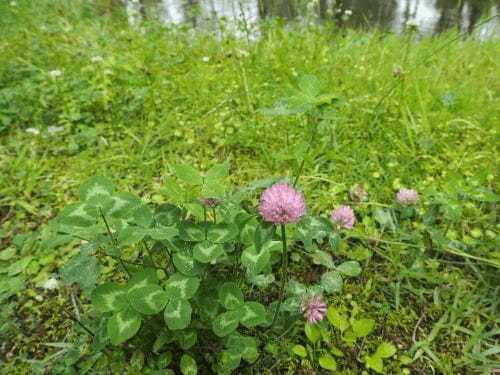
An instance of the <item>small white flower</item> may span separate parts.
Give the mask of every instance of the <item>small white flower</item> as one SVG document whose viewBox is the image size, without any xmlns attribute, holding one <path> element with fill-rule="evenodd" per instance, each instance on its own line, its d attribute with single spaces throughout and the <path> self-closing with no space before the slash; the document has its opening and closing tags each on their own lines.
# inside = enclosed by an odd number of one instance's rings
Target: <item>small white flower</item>
<svg viewBox="0 0 500 375">
<path fill-rule="evenodd" d="M 203 62 L 209 62 L 210 61 L 210 57 L 208 56 L 204 56 L 202 59 Z"/>
<path fill-rule="evenodd" d="M 34 135 L 39 135 L 40 133 L 41 132 L 37 129 L 33 128 L 27 128 L 26 131 L 28 133 L 30 133 Z"/>
<path fill-rule="evenodd" d="M 344 11 L 345 15 L 350 16 L 353 14 L 352 10 L 348 9 Z"/>
<path fill-rule="evenodd" d="M 102 72 L 106 75 L 112 75 L 113 73 L 110 69 L 106 69 Z"/>
<path fill-rule="evenodd" d="M 95 63 L 99 63 L 103 61 L 103 58 L 100 56 L 94 56 L 90 59 L 91 61 L 91 62 Z"/>
<path fill-rule="evenodd" d="M 247 51 L 242 49 L 238 49 L 237 51 L 240 56 L 243 57 L 247 57 L 251 54 Z"/>
<path fill-rule="evenodd" d="M 65 129 L 64 128 L 63 126 L 50 126 L 47 128 L 47 132 L 50 134 L 54 134 L 59 132 Z"/>
<path fill-rule="evenodd" d="M 50 278 L 46 280 L 42 286 L 45 289 L 50 290 L 54 290 L 58 288 L 59 286 L 59 282 L 57 279 L 53 278 Z"/>
<path fill-rule="evenodd" d="M 57 69 L 56 70 L 52 70 L 50 73 L 51 77 L 56 78 L 62 75 L 62 71 Z"/>
<path fill-rule="evenodd" d="M 411 28 L 417 28 L 419 26 L 417 21 L 415 20 L 410 20 L 406 23 L 406 27 Z"/>
</svg>

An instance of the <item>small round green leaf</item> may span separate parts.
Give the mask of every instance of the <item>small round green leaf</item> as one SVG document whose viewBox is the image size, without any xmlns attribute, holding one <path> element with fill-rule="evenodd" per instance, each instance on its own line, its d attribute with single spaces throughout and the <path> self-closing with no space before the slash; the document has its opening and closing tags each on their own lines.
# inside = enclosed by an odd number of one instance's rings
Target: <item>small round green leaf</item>
<svg viewBox="0 0 500 375">
<path fill-rule="evenodd" d="M 178 235 L 178 230 L 176 227 L 172 226 L 157 226 L 153 228 L 148 228 L 147 232 L 146 230 L 147 235 L 151 236 L 152 239 L 157 240 L 165 240 L 172 239 Z"/>
<path fill-rule="evenodd" d="M 340 292 L 342 289 L 343 285 L 343 281 L 341 276 L 338 272 L 334 271 L 330 272 L 327 272 L 322 275 L 321 280 L 321 285 L 324 289 L 325 291 L 329 293 L 333 293 Z"/>
<path fill-rule="evenodd" d="M 388 358 L 392 356 L 396 353 L 396 348 L 390 343 L 386 342 L 382 342 L 377 348 L 375 355 L 381 358 Z"/>
<path fill-rule="evenodd" d="M 91 296 L 92 304 L 97 311 L 101 313 L 104 313 L 112 311 L 116 312 L 124 309 L 128 306 L 127 295 L 127 288 L 125 285 L 121 285 L 117 283 L 110 282 L 101 285 L 94 290 Z"/>
<path fill-rule="evenodd" d="M 357 320 L 353 323 L 352 328 L 357 337 L 364 337 L 371 333 L 375 325 L 375 320 L 366 318 L 364 319 Z"/>
<path fill-rule="evenodd" d="M 120 246 L 125 247 L 140 241 L 147 235 L 147 231 L 143 228 L 135 226 L 128 226 L 128 227 L 121 229 L 118 233 L 117 239 Z"/>
<path fill-rule="evenodd" d="M 323 354 L 319 359 L 319 363 L 322 368 L 332 371 L 336 371 L 336 360 L 329 354 Z"/>
<path fill-rule="evenodd" d="M 217 164 L 211 167 L 206 173 L 206 179 L 209 181 L 217 181 L 226 178 L 229 172 L 229 162 L 225 162 L 221 164 Z"/>
<path fill-rule="evenodd" d="M 166 305 L 168 300 L 168 296 L 166 292 L 160 287 L 156 285 L 150 285 L 138 288 L 137 288 L 132 291 L 128 294 L 129 301 L 134 309 L 139 312 L 147 315 L 151 315 L 159 313 Z"/>
<path fill-rule="evenodd" d="M 139 272 L 133 274 L 131 279 L 128 284 L 128 291 L 129 293 L 135 289 L 143 287 L 149 285 L 156 285 L 158 281 L 158 276 L 157 278 L 156 270 L 152 268 L 146 268 Z"/>
<path fill-rule="evenodd" d="M 265 307 L 261 304 L 257 302 L 247 302 L 240 308 L 244 311 L 240 320 L 241 324 L 248 328 L 251 328 L 266 322 L 266 311 Z"/>
<path fill-rule="evenodd" d="M 329 236 L 329 241 L 331 248 L 333 252 L 339 252 L 341 248 L 342 244 L 342 240 L 338 233 L 331 233 Z"/>
<path fill-rule="evenodd" d="M 191 317 L 192 309 L 189 301 L 182 299 L 175 299 L 168 302 L 164 311 L 164 318 L 167 325 L 169 329 L 174 330 L 184 329 L 184 328 L 188 327 L 191 321 Z"/>
<path fill-rule="evenodd" d="M 198 311 L 201 319 L 208 322 L 212 322 L 216 317 L 219 313 L 220 305 L 216 297 L 212 297 L 211 295 L 202 295 L 199 299 L 197 304 L 204 307 Z"/>
<path fill-rule="evenodd" d="M 241 290 L 236 283 L 232 282 L 225 282 L 218 290 L 219 302 L 225 307 L 229 310 L 235 309 L 242 305 L 244 300 L 243 294 Z"/>
<path fill-rule="evenodd" d="M 179 235 L 182 240 L 186 241 L 199 242 L 205 240 L 205 229 L 203 225 L 194 223 L 187 221 L 181 223 L 179 230 Z"/>
<path fill-rule="evenodd" d="M 175 331 L 175 338 L 179 344 L 179 345 L 183 350 L 187 350 L 196 344 L 197 339 L 197 335 L 196 331 L 192 330 L 177 330 L 179 331 Z"/>
<path fill-rule="evenodd" d="M 151 224 L 153 219 L 153 214 L 149 207 L 145 206 L 147 205 L 142 204 L 132 210 L 131 214 L 131 218 L 134 223 L 144 228 L 148 228 Z"/>
<path fill-rule="evenodd" d="M 173 262 L 176 269 L 183 274 L 187 276 L 194 276 L 199 275 L 202 269 L 199 263 L 197 263 L 189 253 L 185 252 L 178 252 L 173 255 Z"/>
<path fill-rule="evenodd" d="M 177 177 L 186 183 L 190 185 L 201 185 L 203 182 L 203 178 L 201 174 L 194 168 L 188 165 L 184 164 L 178 164 L 173 166 L 174 171 Z"/>
<path fill-rule="evenodd" d="M 254 285 L 260 288 L 264 288 L 268 286 L 275 281 L 275 276 L 272 274 L 266 274 L 268 275 L 263 274 L 255 275 L 251 274 L 247 274 L 247 280 Z"/>
<path fill-rule="evenodd" d="M 61 224 L 65 225 L 81 227 L 87 227 L 95 224 L 98 219 L 99 215 L 98 210 L 91 206 L 85 203 L 78 203 L 76 204 L 68 205 L 61 211 L 57 217 L 57 221 Z"/>
<path fill-rule="evenodd" d="M 365 359 L 365 364 L 368 369 L 372 369 L 374 370 L 378 373 L 383 373 L 384 369 L 383 361 L 382 358 L 374 355 L 375 356 L 367 356 Z"/>
<path fill-rule="evenodd" d="M 256 361 L 259 355 L 258 346 L 258 342 L 255 338 L 251 337 L 242 337 L 241 342 L 241 346 L 240 344 L 239 350 L 243 359 L 249 363 L 252 363 Z"/>
<path fill-rule="evenodd" d="M 135 311 L 131 309 L 126 309 L 114 314 L 108 321 L 107 326 L 107 333 L 111 340 L 111 344 L 118 345 L 131 338 L 137 333 L 140 327 L 141 323 L 141 318 L 140 314 Z"/>
<path fill-rule="evenodd" d="M 259 253 L 254 246 L 250 246 L 250 247 L 244 250 L 241 256 L 241 262 L 247 269 L 250 274 L 257 274 L 261 272 L 269 263 L 270 259 L 270 252 L 263 248 Z"/>
<path fill-rule="evenodd" d="M 358 276 L 361 272 L 361 268 L 360 264 L 356 261 L 348 261 L 341 264 L 336 268 L 338 272 L 340 272 L 348 276 Z"/>
<path fill-rule="evenodd" d="M 305 347 L 301 345 L 295 345 L 292 349 L 293 353 L 303 358 L 307 357 L 307 352 Z"/>
<path fill-rule="evenodd" d="M 221 256 L 224 252 L 223 245 L 219 244 L 209 241 L 205 241 L 197 243 L 193 250 L 193 255 L 196 260 L 203 263 L 214 263 L 220 255 Z"/>
<path fill-rule="evenodd" d="M 329 306 L 327 312 L 327 318 L 331 325 L 341 330 L 342 332 L 346 330 L 349 326 L 349 322 L 346 316 L 343 314 L 338 310 L 331 306 Z"/>
<path fill-rule="evenodd" d="M 307 292 L 307 289 L 305 285 L 295 280 L 291 280 L 287 283 L 286 288 L 286 290 L 288 294 L 301 297 Z"/>
<path fill-rule="evenodd" d="M 223 243 L 228 242 L 234 239 L 238 236 L 238 230 L 237 226 L 233 225 L 221 224 L 218 224 L 209 226 L 208 235 L 208 240 L 215 243 Z"/>
<path fill-rule="evenodd" d="M 213 321 L 212 328 L 214 332 L 217 336 L 222 337 L 226 336 L 237 329 L 241 316 L 241 312 L 237 310 L 233 310 L 221 314 Z"/>
<path fill-rule="evenodd" d="M 221 357 L 221 363 L 225 370 L 226 369 L 233 370 L 240 366 L 241 360 L 241 355 L 240 351 L 234 348 L 230 348 L 230 349 L 223 351 Z"/>
<path fill-rule="evenodd" d="M 154 215 L 154 221 L 163 226 L 169 227 L 174 226 L 182 220 L 183 213 L 181 209 L 174 205 L 170 204 L 162 204 L 156 208 Z M 182 198 L 182 190 L 180 194 Z"/>
<path fill-rule="evenodd" d="M 306 323 L 305 326 L 305 332 L 306 336 L 313 344 L 317 342 L 321 337 L 321 333 L 319 328 L 314 324 L 310 324 Z"/>
<path fill-rule="evenodd" d="M 161 354 L 156 362 L 157 365 L 159 369 L 166 369 L 166 368 L 170 363 L 172 359 L 172 353 L 168 351 Z"/>
<path fill-rule="evenodd" d="M 166 289 L 165 289 L 170 299 L 174 299 L 178 298 L 182 299 L 186 299 L 190 298 L 195 295 L 200 283 L 198 278 L 194 277 L 189 277 L 184 275 L 180 273 L 176 273 L 170 277 L 167 282 Z"/>
<path fill-rule="evenodd" d="M 315 262 L 320 264 L 330 269 L 335 269 L 335 263 L 334 263 L 331 255 L 323 251 L 318 250 L 314 253 L 313 254 L 313 258 Z"/>
<path fill-rule="evenodd" d="M 114 187 L 113 183 L 107 179 L 103 177 L 99 176 L 93 176 L 86 180 L 80 185 L 79 190 L 79 195 L 80 201 L 84 201 L 101 197 L 106 197 L 113 193 Z"/>
<path fill-rule="evenodd" d="M 129 193 L 120 193 L 110 197 L 110 205 L 105 212 L 105 214 L 115 218 L 129 219 L 129 213 L 136 207 L 142 204 L 141 199 L 137 196 L 133 194 Z"/>
<path fill-rule="evenodd" d="M 195 359 L 190 356 L 185 354 L 181 357 L 180 366 L 181 371 L 183 375 L 196 375 L 197 373 L 197 365 Z"/>
</svg>

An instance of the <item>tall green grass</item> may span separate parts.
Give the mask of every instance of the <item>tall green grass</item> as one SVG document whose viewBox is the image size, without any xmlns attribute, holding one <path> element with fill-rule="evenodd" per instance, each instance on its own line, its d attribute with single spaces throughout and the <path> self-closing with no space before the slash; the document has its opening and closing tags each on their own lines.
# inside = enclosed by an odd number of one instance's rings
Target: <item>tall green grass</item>
<svg viewBox="0 0 500 375">
<path fill-rule="evenodd" d="M 266 176 L 290 177 L 296 161 L 287 157 L 309 134 L 308 124 L 302 116 L 266 117 L 257 110 L 270 107 L 296 85 L 298 77 L 311 73 L 320 79 L 326 91 L 336 95 L 336 105 L 331 105 L 329 120 L 322 122 L 311 157 L 315 162 L 307 164 L 300 184 L 313 203 L 311 210 L 326 213 L 334 206 L 347 201 L 349 188 L 356 183 L 369 192 L 369 204 L 358 206 L 361 215 L 377 202 L 388 202 L 400 186 L 416 188 L 423 193 L 424 208 L 441 201 L 452 224 L 441 225 L 440 230 L 449 238 L 472 246 L 469 253 L 435 255 L 438 260 L 422 264 L 424 272 L 413 280 L 411 271 L 404 268 L 397 239 L 388 239 L 387 248 L 379 255 L 384 266 L 372 265 L 365 279 L 380 283 L 368 310 L 389 301 L 419 301 L 426 316 L 417 336 L 424 354 L 416 369 L 438 368 L 442 373 L 455 374 L 486 366 L 478 355 L 492 340 L 486 333 L 498 328 L 494 297 L 498 289 L 498 277 L 489 265 L 498 263 L 498 226 L 494 204 L 476 198 L 482 192 L 496 192 L 498 177 L 499 72 L 500 52 L 498 39 L 479 41 L 449 32 L 436 37 L 400 36 L 375 30 L 371 33 L 317 26 L 282 27 L 272 22 L 263 26 L 262 38 L 251 42 L 231 36 L 216 37 L 207 32 L 198 33 L 183 27 L 168 28 L 152 22 L 143 25 L 145 31 L 127 26 L 126 17 L 86 1 L 38 1 L 35 7 L 28 1 L 18 1 L 16 6 L 0 3 L 0 182 L 0 201 L 3 229 L 9 233 L 39 227 L 74 197 L 75 186 L 88 175 L 108 175 L 124 189 L 141 189 L 146 199 L 157 202 L 168 201 L 168 196 L 158 194 L 164 177 L 171 174 L 171 166 L 181 161 L 203 169 L 221 160 L 231 161 L 233 181 L 238 185 Z M 417 310 L 407 306 L 391 311 L 387 331 L 407 344 L 419 317 Z M 366 239 L 376 234 L 371 223 L 365 221 Z M 355 297 L 363 298 L 362 285 L 352 287 Z M 50 135 L 48 129 L 56 125 L 64 130 Z M 54 79 L 49 72 L 60 69 L 62 75 Z M 26 131 L 28 127 L 40 131 L 39 136 Z M 29 352 L 25 343 L 16 349 Z"/>
</svg>

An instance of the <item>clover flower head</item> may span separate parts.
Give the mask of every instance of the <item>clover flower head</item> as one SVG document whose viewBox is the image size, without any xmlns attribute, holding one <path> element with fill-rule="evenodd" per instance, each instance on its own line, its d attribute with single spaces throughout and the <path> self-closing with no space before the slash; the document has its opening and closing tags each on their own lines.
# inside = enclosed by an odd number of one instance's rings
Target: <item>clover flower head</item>
<svg viewBox="0 0 500 375">
<path fill-rule="evenodd" d="M 39 135 L 40 133 L 40 131 L 38 129 L 30 127 L 25 130 L 26 132 L 34 135 Z"/>
<path fill-rule="evenodd" d="M 260 199 L 260 212 L 264 219 L 275 224 L 285 224 L 298 221 L 304 214 L 306 210 L 306 205 L 303 195 L 291 186 L 285 183 L 277 183 L 264 191 Z"/>
<path fill-rule="evenodd" d="M 214 198 L 203 198 L 205 199 L 201 199 L 201 204 L 207 208 L 213 208 L 217 207 L 220 203 L 220 202 L 218 199 Z"/>
<path fill-rule="evenodd" d="M 393 66 L 392 73 L 394 77 L 398 77 L 404 74 L 403 68 L 400 65 L 396 64 Z"/>
<path fill-rule="evenodd" d="M 64 130 L 64 127 L 62 126 L 49 126 L 47 129 L 47 133 L 52 134 L 50 135 L 55 134 Z"/>
<path fill-rule="evenodd" d="M 416 190 L 410 189 L 406 189 L 402 188 L 404 189 L 400 189 L 396 196 L 396 199 L 399 204 L 404 205 L 409 205 L 417 203 L 419 200 L 419 194 Z"/>
<path fill-rule="evenodd" d="M 53 278 L 50 278 L 46 280 L 42 286 L 45 289 L 50 290 L 54 290 L 58 288 L 59 287 L 59 283 L 57 279 Z"/>
<path fill-rule="evenodd" d="M 102 57 L 97 55 L 98 56 L 94 56 L 90 59 L 91 61 L 91 62 L 95 63 L 99 63 L 103 61 L 103 58 Z"/>
<path fill-rule="evenodd" d="M 409 29 L 418 29 L 419 25 L 419 23 L 415 20 L 413 19 L 406 22 L 406 27 Z"/>
<path fill-rule="evenodd" d="M 326 315 L 327 307 L 320 296 L 309 298 L 304 298 L 301 304 L 301 311 L 309 324 L 314 324 L 318 322 L 323 320 Z"/>
<path fill-rule="evenodd" d="M 50 73 L 50 75 L 52 78 L 56 78 L 61 76 L 62 75 L 62 71 L 58 69 L 54 70 L 53 69 Z"/>
<path fill-rule="evenodd" d="M 352 201 L 358 202 L 367 201 L 368 199 L 368 193 L 362 188 L 357 184 L 355 184 L 350 188 L 349 195 Z"/>
<path fill-rule="evenodd" d="M 331 212 L 331 220 L 338 223 L 342 227 L 346 229 L 352 229 L 355 223 L 355 217 L 354 212 L 351 207 L 346 205 L 342 205 Z"/>
</svg>

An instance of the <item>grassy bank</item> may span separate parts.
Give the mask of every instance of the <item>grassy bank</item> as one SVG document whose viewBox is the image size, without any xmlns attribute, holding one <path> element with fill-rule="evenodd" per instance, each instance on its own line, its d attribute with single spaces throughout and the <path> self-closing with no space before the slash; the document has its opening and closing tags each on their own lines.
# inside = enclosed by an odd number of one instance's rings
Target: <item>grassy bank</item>
<svg viewBox="0 0 500 375">
<path fill-rule="evenodd" d="M 40 360 L 55 350 L 43 344 L 70 339 L 73 325 L 61 312 L 62 305 L 70 308 L 68 287 L 52 291 L 41 288 L 48 278 L 54 276 L 73 250 L 71 245 L 58 246 L 37 239 L 45 224 L 65 205 L 74 201 L 79 182 L 91 175 L 109 176 L 123 191 L 138 191 L 147 203 L 170 202 L 163 183 L 176 163 L 188 163 L 204 171 L 219 161 L 230 161 L 232 185 L 239 186 L 264 177 L 291 178 L 298 165 L 293 153 L 307 141 L 313 122 L 300 115 L 268 116 L 260 110 L 272 107 L 298 85 L 302 76 L 313 75 L 319 80 L 321 92 L 332 96 L 322 109 L 322 118 L 299 185 L 312 203 L 309 210 L 326 214 L 337 204 L 352 203 L 361 221 L 353 235 L 358 240 L 343 250 L 364 260 L 362 277 L 346 281 L 346 293 L 331 300 L 341 305 L 355 303 L 378 323 L 373 342 L 383 338 L 398 346 L 398 356 L 387 363 L 386 373 L 457 374 L 486 373 L 499 365 L 498 348 L 499 322 L 498 303 L 500 262 L 497 213 L 498 149 L 500 48 L 498 40 L 477 41 L 450 33 L 423 39 L 414 34 L 400 36 L 374 31 L 370 33 L 300 26 L 288 30 L 273 23 L 263 26 L 263 37 L 253 42 L 181 29 L 167 29 L 154 23 L 144 25 L 144 30 L 130 28 L 122 16 L 89 5 L 42 2 L 36 8 L 21 0 L 14 6 L 5 1 L 0 4 L 0 212 L 1 233 L 0 272 L 0 349 L 5 373 L 30 373 L 28 359 Z M 431 212 L 435 233 L 423 232 L 423 223 L 415 223 L 407 231 L 423 237 L 417 252 L 405 245 L 404 235 L 383 231 L 367 217 L 374 207 L 392 202 L 399 187 L 411 187 L 421 192 L 420 214 Z M 308 365 L 285 349 L 267 356 L 256 373 L 265 373 L 267 365 L 277 362 L 274 373 L 307 371 Z M 353 203 L 349 191 L 356 184 L 368 192 L 368 202 Z M 281 348 L 305 340 L 299 329 L 280 339 Z M 344 362 L 344 374 L 359 374 L 354 354 Z M 306 273 L 302 264 L 292 265 L 296 274 Z M 407 364 L 401 357 L 415 359 Z"/>
</svg>

